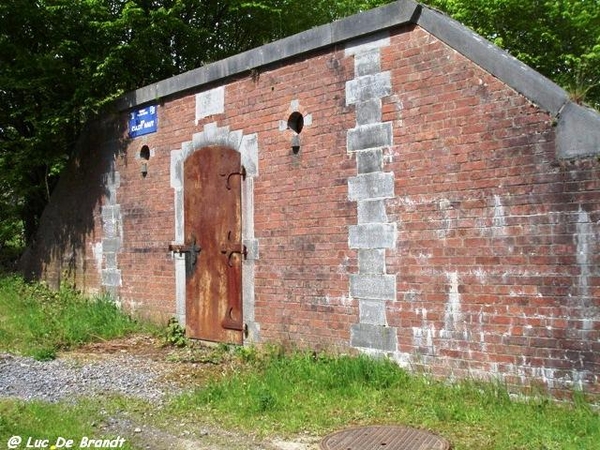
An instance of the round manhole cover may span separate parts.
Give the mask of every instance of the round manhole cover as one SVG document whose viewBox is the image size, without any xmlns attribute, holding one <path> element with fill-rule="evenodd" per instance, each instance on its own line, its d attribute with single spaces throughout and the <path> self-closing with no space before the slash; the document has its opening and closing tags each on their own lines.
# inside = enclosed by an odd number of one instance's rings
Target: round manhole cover
<svg viewBox="0 0 600 450">
<path fill-rule="evenodd" d="M 449 450 L 450 446 L 447 441 L 432 433 L 425 431 L 407 427 L 399 426 L 367 426 L 365 427 L 353 428 L 336 432 L 327 436 L 321 441 L 320 446 L 322 450 Z"/>
</svg>

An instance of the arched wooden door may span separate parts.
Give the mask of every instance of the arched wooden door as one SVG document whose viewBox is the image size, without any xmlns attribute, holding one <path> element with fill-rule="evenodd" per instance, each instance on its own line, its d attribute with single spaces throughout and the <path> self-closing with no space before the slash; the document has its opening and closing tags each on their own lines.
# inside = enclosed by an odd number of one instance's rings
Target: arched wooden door
<svg viewBox="0 0 600 450">
<path fill-rule="evenodd" d="M 241 184 L 245 178 L 245 171 L 241 165 L 239 152 L 229 148 L 214 146 L 200 149 L 188 157 L 184 164 L 184 209 L 186 261 L 186 332 L 189 337 L 218 342 L 242 343 L 243 335 L 242 291 L 242 262 L 246 252 L 242 243 Z"/>
</svg>

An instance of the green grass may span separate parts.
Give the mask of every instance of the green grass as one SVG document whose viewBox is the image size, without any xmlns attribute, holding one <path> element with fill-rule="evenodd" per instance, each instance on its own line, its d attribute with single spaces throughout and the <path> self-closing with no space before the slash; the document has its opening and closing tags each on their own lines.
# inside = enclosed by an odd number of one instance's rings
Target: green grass
<svg viewBox="0 0 600 450">
<path fill-rule="evenodd" d="M 197 388 L 174 398 L 164 406 L 153 406 L 152 420 L 166 430 L 181 422 L 201 424 L 211 422 L 227 429 L 244 430 L 264 436 L 290 436 L 304 432 L 317 436 L 352 426 L 372 424 L 400 424 L 431 430 L 450 440 L 453 449 L 574 450 L 600 449 L 600 417 L 581 394 L 575 393 L 573 403 L 561 404 L 541 396 L 521 401 L 513 400 L 502 385 L 472 381 L 450 384 L 421 375 L 411 375 L 386 359 L 375 360 L 364 356 L 337 356 L 270 349 L 239 348 L 231 352 L 228 347 L 220 346 L 214 349 L 214 358 L 202 351 L 208 375 L 197 382 Z M 142 330 L 142 326 L 123 315 L 113 304 L 105 299 L 88 300 L 68 289 L 55 293 L 40 284 L 27 284 L 18 277 L 0 277 L 0 350 L 47 358 L 53 357 L 58 349 L 70 348 L 90 340 L 109 339 Z M 135 401 L 115 399 L 104 402 L 82 400 L 52 404 L 0 399 L 0 444 L 15 435 L 55 439 L 59 436 L 79 438 L 86 436 L 108 439 L 97 426 L 107 415 L 117 411 L 137 417 L 141 424 L 148 419 Z"/>
<path fill-rule="evenodd" d="M 32 447 L 36 440 L 40 442 L 47 440 L 47 445 L 43 448 L 66 448 L 66 440 L 73 440 L 72 448 L 79 448 L 83 438 L 112 440 L 118 437 L 117 433 L 105 431 L 100 425 L 111 415 L 116 413 L 123 404 L 122 399 L 103 398 L 101 406 L 98 400 L 92 401 L 88 400 L 80 401 L 76 404 L 68 403 L 60 403 L 56 404 L 37 401 L 30 402 L 0 399 L 0 446 L 6 445 L 11 437 L 20 436 L 23 442 L 16 448 L 25 448 L 28 440 L 30 438 Z M 125 449 L 133 449 L 126 440 L 120 448 Z"/>
<path fill-rule="evenodd" d="M 501 385 L 469 381 L 450 385 L 427 377 L 410 375 L 388 360 L 373 360 L 364 356 L 316 356 L 302 352 L 284 356 L 277 354 L 259 357 L 243 368 L 214 380 L 204 387 L 175 399 L 170 406 L 168 414 L 208 418 L 227 427 L 246 429 L 264 435 L 306 432 L 321 435 L 350 426 L 372 424 L 402 424 L 431 430 L 447 438 L 455 449 L 537 449 L 552 450 L 600 448 L 600 417 L 579 395 L 573 405 L 561 405 L 546 398 L 538 398 L 520 402 L 512 400 Z"/>
<path fill-rule="evenodd" d="M 21 277 L 4 275 L 0 277 L 0 351 L 29 355 L 41 360 L 54 358 L 58 350 L 71 348 L 90 341 L 111 339 L 144 330 L 142 326 L 124 314 L 107 297 L 87 298 L 71 289 L 65 288 L 55 292 L 40 283 L 25 283 Z"/>
</svg>

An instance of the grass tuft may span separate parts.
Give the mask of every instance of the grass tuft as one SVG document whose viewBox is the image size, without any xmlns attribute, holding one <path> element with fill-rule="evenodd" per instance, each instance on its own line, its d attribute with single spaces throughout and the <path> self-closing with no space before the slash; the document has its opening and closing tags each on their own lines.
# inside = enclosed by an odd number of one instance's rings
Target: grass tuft
<svg viewBox="0 0 600 450">
<path fill-rule="evenodd" d="M 120 311 L 108 297 L 104 296 L 86 298 L 73 289 L 63 288 L 56 293 L 42 283 L 26 283 L 22 278 L 15 276 L 0 276 L 0 350 L 32 356 L 40 360 L 54 359 L 58 350 L 72 348 L 91 341 L 112 339 L 142 330 L 142 326 Z"/>
</svg>

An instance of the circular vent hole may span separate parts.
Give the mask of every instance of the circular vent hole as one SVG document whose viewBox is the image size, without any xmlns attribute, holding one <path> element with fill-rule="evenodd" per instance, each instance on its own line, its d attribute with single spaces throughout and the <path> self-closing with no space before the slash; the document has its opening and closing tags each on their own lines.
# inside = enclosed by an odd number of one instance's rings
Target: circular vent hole
<svg viewBox="0 0 600 450">
<path fill-rule="evenodd" d="M 150 156 L 150 150 L 148 146 L 147 145 L 143 145 L 140 151 L 140 159 L 147 160 L 145 161 L 149 160 Z"/>
<path fill-rule="evenodd" d="M 287 124 L 288 124 L 288 128 L 299 134 L 302 130 L 304 125 L 304 119 L 302 114 L 298 112 L 294 112 L 289 116 Z"/>
</svg>

